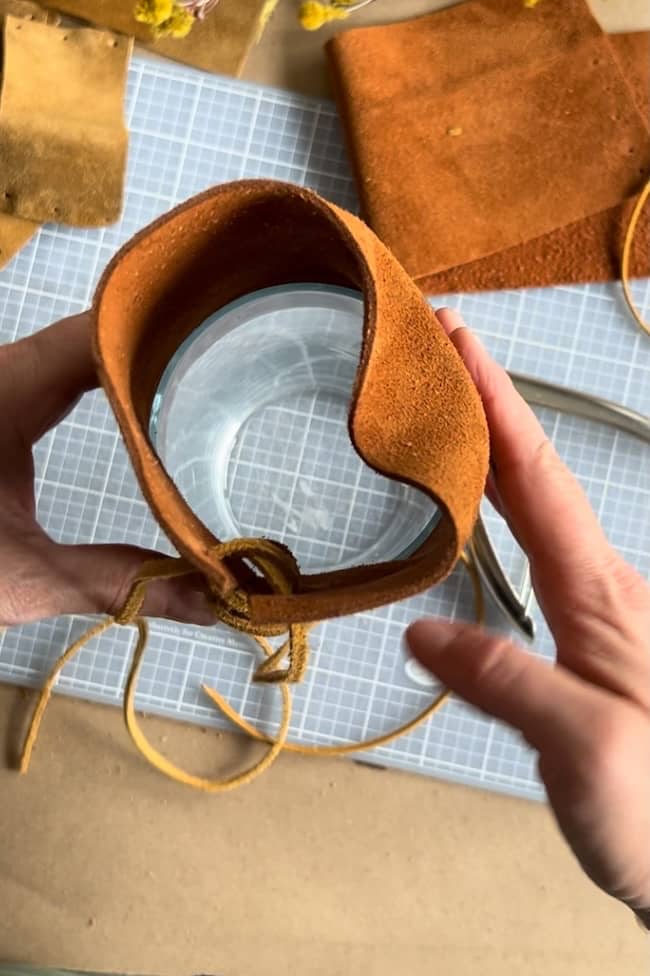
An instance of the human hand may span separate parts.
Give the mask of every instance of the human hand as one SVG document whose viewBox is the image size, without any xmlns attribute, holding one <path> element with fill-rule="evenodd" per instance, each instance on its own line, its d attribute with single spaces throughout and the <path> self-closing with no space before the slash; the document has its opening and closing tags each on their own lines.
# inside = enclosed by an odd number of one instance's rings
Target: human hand
<svg viewBox="0 0 650 976">
<path fill-rule="evenodd" d="M 490 429 L 492 468 L 487 492 L 529 557 L 535 591 L 557 645 L 556 667 L 526 653 L 508 639 L 475 626 L 432 620 L 418 621 L 407 630 L 408 646 L 417 659 L 458 695 L 485 712 L 513 726 L 539 754 L 539 770 L 559 826 L 587 874 L 603 889 L 631 907 L 650 930 L 650 586 L 610 546 L 581 488 L 559 458 L 532 411 L 516 392 L 505 371 L 495 364 L 456 312 L 444 308 L 436 314 L 464 361 L 482 397 Z"/>
<path fill-rule="evenodd" d="M 0 347 L 0 551 L 0 628 L 60 614 L 114 612 L 121 606 L 142 563 L 159 554 L 126 545 L 65 545 L 54 542 L 37 522 L 32 445 L 68 414 L 82 394 L 98 385 L 92 355 L 88 312 L 63 320 L 26 339 Z M 186 577 L 174 580 L 153 582 L 149 585 L 143 612 L 151 616 L 169 617 L 199 624 L 215 622 L 201 591 L 198 578 Z"/>
</svg>

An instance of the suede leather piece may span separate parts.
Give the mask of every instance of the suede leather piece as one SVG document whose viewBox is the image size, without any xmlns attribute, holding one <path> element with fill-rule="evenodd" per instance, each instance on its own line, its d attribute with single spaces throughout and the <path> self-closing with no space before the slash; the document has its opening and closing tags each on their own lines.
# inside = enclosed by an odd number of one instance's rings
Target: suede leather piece
<svg viewBox="0 0 650 976">
<path fill-rule="evenodd" d="M 4 19 L 8 15 L 39 22 L 57 24 L 60 20 L 56 12 L 47 10 L 43 7 L 36 3 L 31 2 L 31 0 L 0 0 L 0 18 Z"/>
<path fill-rule="evenodd" d="M 520 245 L 617 204 L 637 190 L 650 166 L 650 134 L 606 39 L 582 0 L 546 0 L 530 10 L 518 0 L 477 0 L 407 22 L 340 33 L 328 46 L 337 96 L 353 158 L 364 216 L 414 277 L 426 287 L 433 275 Z"/>
<path fill-rule="evenodd" d="M 94 341 L 99 377 L 114 410 L 144 494 L 157 520 L 181 554 L 195 564 L 218 594 L 226 594 L 238 584 L 248 591 L 251 621 L 256 625 L 317 620 L 368 609 L 411 595 L 442 579 L 452 568 L 471 533 L 483 491 L 488 462 L 488 435 L 480 398 L 462 362 L 414 283 L 363 222 L 305 189 L 272 181 L 252 180 L 223 185 L 191 199 L 138 234 L 115 256 L 100 282 L 93 305 Z M 244 294 L 275 284 L 313 280 L 356 288 L 363 292 L 365 307 L 364 343 L 349 415 L 350 436 L 360 456 L 375 470 L 425 490 L 441 508 L 442 518 L 417 553 L 403 561 L 301 577 L 298 591 L 286 597 L 274 594 L 238 560 L 220 564 L 211 555 L 217 540 L 188 507 L 157 457 L 147 434 L 152 401 L 164 368 L 180 344 L 212 312 Z"/>
<path fill-rule="evenodd" d="M 90 22 L 134 37 L 153 52 L 213 73 L 240 75 L 249 52 L 261 33 L 268 13 L 267 0 L 220 0 L 216 8 L 202 21 L 197 21 L 186 38 L 161 38 L 153 42 L 149 26 L 137 22 L 133 15 L 136 0 L 45 0 L 45 5 Z"/>
<path fill-rule="evenodd" d="M 36 222 L 31 221 L 5 214 L 0 214 L 0 268 L 4 267 L 29 241 L 41 226 Z"/>
<path fill-rule="evenodd" d="M 9 16 L 5 23 L 4 75 L 0 116 L 0 158 L 2 162 L 0 211 L 36 221 L 60 221 L 79 226 L 102 226 L 120 217 L 128 135 L 123 120 L 124 88 L 132 41 L 121 36 L 89 29 L 61 28 Z"/>
<path fill-rule="evenodd" d="M 637 196 L 616 206 L 525 243 L 484 258 L 417 280 L 420 287 L 428 294 L 513 288 L 619 280 L 624 239 Z M 650 120 L 650 33 L 610 35 L 608 39 L 620 67 L 630 87 L 636 103 L 644 118 Z M 650 212 L 647 207 L 640 215 L 636 238 L 638 245 L 632 250 L 630 272 L 633 277 L 650 277 L 650 248 L 642 243 L 650 241 Z"/>
<path fill-rule="evenodd" d="M 0 268 L 4 267 L 22 248 L 33 236 L 39 227 L 39 223 L 18 217 L 0 213 Z M 0 23 L 4 29 L 4 22 L 7 15 L 44 23 L 56 24 L 60 20 L 54 11 L 48 11 L 29 0 L 0 0 Z"/>
</svg>

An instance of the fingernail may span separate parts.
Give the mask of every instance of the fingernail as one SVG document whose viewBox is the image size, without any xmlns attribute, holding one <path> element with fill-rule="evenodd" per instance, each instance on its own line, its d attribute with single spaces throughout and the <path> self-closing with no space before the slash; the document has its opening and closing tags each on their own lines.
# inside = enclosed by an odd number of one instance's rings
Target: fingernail
<svg viewBox="0 0 650 976">
<path fill-rule="evenodd" d="M 411 654 L 424 663 L 433 659 L 442 654 L 452 641 L 456 633 L 456 625 L 446 621 L 420 620 L 409 626 L 406 632 L 406 642 Z"/>
<path fill-rule="evenodd" d="M 446 307 L 442 307 L 435 310 L 436 316 L 446 334 L 449 336 L 455 331 L 460 328 L 467 328 L 465 321 L 459 312 L 453 309 Z"/>
</svg>

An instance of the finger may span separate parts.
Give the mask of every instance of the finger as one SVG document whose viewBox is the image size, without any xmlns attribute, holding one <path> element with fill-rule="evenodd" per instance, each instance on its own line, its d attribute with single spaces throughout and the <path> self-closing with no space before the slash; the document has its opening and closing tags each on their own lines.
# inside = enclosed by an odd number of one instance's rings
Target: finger
<svg viewBox="0 0 650 976">
<path fill-rule="evenodd" d="M 540 659 L 528 654 L 507 639 L 476 626 L 431 620 L 421 620 L 409 626 L 406 636 L 408 645 L 414 656 L 446 686 L 472 705 L 518 729 L 530 744 L 540 752 L 557 749 L 565 751 L 569 742 L 577 748 L 589 745 L 591 726 L 589 719 L 593 712 L 595 697 L 605 693 L 590 688 L 578 678 L 560 668 L 553 668 Z"/>
<path fill-rule="evenodd" d="M 92 353 L 89 312 L 85 312 L 61 320 L 45 329 L 4 348 L 5 373 L 6 381 L 1 397 L 5 418 L 10 417 L 26 443 L 34 443 L 72 409 L 82 394 L 98 385 Z"/>
<path fill-rule="evenodd" d="M 649 756 L 647 742 L 647 714 L 617 696 L 588 685 L 562 668 L 553 668 L 522 651 L 509 641 L 473 626 L 422 620 L 408 628 L 407 640 L 417 659 L 453 691 L 488 714 L 516 728 L 539 753 L 539 769 L 560 827 L 588 874 L 606 890 L 637 905 L 648 904 L 648 865 L 638 853 L 647 848 L 649 797 L 645 772 Z"/>
<path fill-rule="evenodd" d="M 490 431 L 491 453 L 499 498 L 510 526 L 531 560 L 533 571 L 543 589 L 546 578 L 557 594 L 559 580 L 571 585 L 612 562 L 614 555 L 583 490 L 556 453 L 534 413 L 516 391 L 506 372 L 493 361 L 477 338 L 468 330 L 459 314 L 449 309 L 440 309 L 435 313 L 461 356 L 481 395 Z M 540 593 L 544 602 L 546 594 Z"/>
<path fill-rule="evenodd" d="M 485 488 L 485 495 L 499 515 L 501 515 L 505 520 L 506 516 L 503 504 L 500 497 L 497 482 L 494 472 L 491 468 L 488 472 Z"/>
<path fill-rule="evenodd" d="M 124 545 L 81 545 L 77 546 L 57 546 L 56 563 L 62 590 L 66 595 L 67 605 L 55 612 L 62 613 L 117 613 L 125 602 L 133 582 L 145 562 L 153 558 L 160 558 L 160 553 Z M 195 575 L 167 580 L 152 581 L 148 586 L 142 612 L 146 616 L 166 618 L 199 625 L 210 625 L 216 622 L 214 611 L 210 610 L 199 573 Z"/>
</svg>

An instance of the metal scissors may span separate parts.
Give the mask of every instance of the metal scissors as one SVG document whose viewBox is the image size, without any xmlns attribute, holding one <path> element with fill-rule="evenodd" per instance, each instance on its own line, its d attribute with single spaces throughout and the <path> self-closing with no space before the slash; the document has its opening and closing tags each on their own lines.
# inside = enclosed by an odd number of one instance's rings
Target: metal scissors
<svg viewBox="0 0 650 976">
<path fill-rule="evenodd" d="M 650 444 L 650 418 L 614 402 L 510 371 L 510 377 L 521 396 L 530 404 L 549 408 L 610 426 L 636 437 Z M 483 583 L 495 602 L 514 626 L 529 640 L 533 640 L 535 633 L 534 623 L 529 613 L 529 608 L 532 595 L 532 584 L 528 572 L 522 592 L 518 592 L 506 573 L 494 549 L 483 520 L 479 515 L 469 547 Z"/>
</svg>

